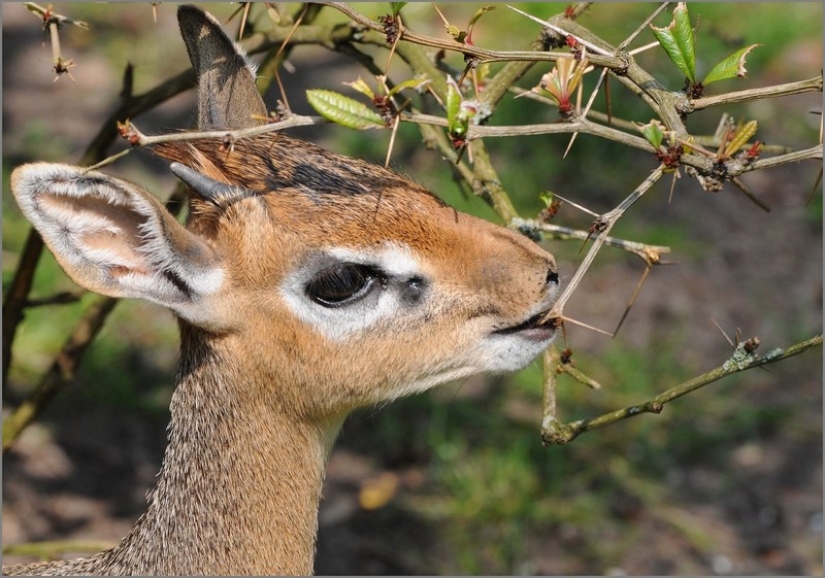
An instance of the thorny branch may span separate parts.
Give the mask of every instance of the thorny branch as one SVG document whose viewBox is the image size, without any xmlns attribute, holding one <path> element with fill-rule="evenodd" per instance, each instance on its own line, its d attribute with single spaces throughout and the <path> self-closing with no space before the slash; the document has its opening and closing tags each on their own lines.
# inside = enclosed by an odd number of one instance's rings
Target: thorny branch
<svg viewBox="0 0 825 578">
<path fill-rule="evenodd" d="M 822 92 L 823 88 L 823 77 L 821 75 L 806 80 L 765 87 L 762 87 L 740 91 L 731 92 L 716 96 L 705 97 L 694 99 L 691 103 L 691 111 L 696 111 L 715 106 L 772 98 L 784 97 L 813 91 Z"/>
<path fill-rule="evenodd" d="M 547 238 L 559 240 L 575 240 L 586 241 L 592 238 L 592 233 L 567 227 L 525 219 L 518 218 L 511 221 L 510 226 L 514 229 L 532 236 L 532 231 L 539 231 Z M 605 236 L 603 243 L 635 254 L 647 262 L 658 262 L 663 254 L 672 252 L 670 247 L 652 245 Z"/>
<path fill-rule="evenodd" d="M 596 219 L 591 228 L 591 234 L 597 234 L 593 244 L 570 281 L 566 285 L 564 290 L 552 308 L 545 317 L 545 319 L 563 319 L 563 309 L 567 302 L 571 298 L 608 236 L 609 232 L 618 220 L 624 213 L 631 206 L 661 178 L 665 171 L 664 166 L 659 166 L 626 198 L 612 210 Z"/>
<path fill-rule="evenodd" d="M 559 371 L 559 355 L 550 353 L 546 359 L 544 416 L 542 426 L 542 439 L 546 445 L 565 444 L 585 432 L 594 430 L 643 413 L 660 413 L 665 404 L 727 376 L 753 368 L 769 364 L 797 355 L 811 348 L 821 346 L 823 339 L 821 335 L 783 349 L 775 349 L 761 356 L 756 355 L 754 343 L 758 344 L 758 340 L 753 339 L 738 344 L 732 356 L 719 367 L 691 379 L 660 394 L 648 401 L 630 406 L 589 419 L 575 421 L 564 424 L 559 421 L 556 414 L 555 393 L 555 376 Z"/>
<path fill-rule="evenodd" d="M 467 140 L 471 142 L 485 138 L 577 133 L 589 134 L 653 153 L 656 149 L 643 138 L 588 120 L 580 119 L 569 123 L 560 123 L 502 126 L 470 126 L 467 131 Z M 194 140 L 205 138 L 213 138 L 234 141 L 264 133 L 281 131 L 288 128 L 317 125 L 330 122 L 321 117 L 288 113 L 280 121 L 246 129 L 231 131 L 186 132 L 148 136 L 144 134 L 133 124 L 121 125 L 121 135 L 134 146 L 146 146 L 163 142 Z M 811 160 L 822 159 L 824 145 L 820 145 L 746 163 L 734 158 L 725 161 L 722 166 L 709 157 L 686 153 L 679 158 L 682 165 L 695 168 L 702 174 L 715 174 L 721 171 L 730 179 L 748 172 Z M 446 128 L 449 121 L 439 116 L 414 113 L 401 113 L 401 121 L 419 125 L 430 125 Z M 515 217 L 515 212 L 507 210 L 500 214 L 506 223 Z M 493 182 L 488 178 L 481 181 Z"/>
<path fill-rule="evenodd" d="M 89 30 L 88 26 L 85 22 L 73 20 L 63 15 L 54 12 L 51 5 L 45 8 L 33 2 L 26 2 L 24 4 L 28 10 L 36 14 L 42 19 L 44 29 L 49 32 L 52 54 L 53 69 L 56 74 L 55 81 L 63 74 L 67 74 L 72 79 L 69 69 L 76 65 L 72 59 L 66 59 L 62 56 L 59 33 L 59 28 L 65 24 L 72 24 L 84 30 Z"/>
</svg>

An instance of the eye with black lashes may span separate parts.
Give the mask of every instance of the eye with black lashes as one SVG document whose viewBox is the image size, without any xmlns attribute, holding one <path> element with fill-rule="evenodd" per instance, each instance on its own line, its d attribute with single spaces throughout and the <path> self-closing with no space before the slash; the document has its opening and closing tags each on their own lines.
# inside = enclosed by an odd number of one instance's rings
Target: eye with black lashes
<svg viewBox="0 0 825 578">
<path fill-rule="evenodd" d="M 386 284 L 385 277 L 377 268 L 366 265 L 353 263 L 338 263 L 316 273 L 312 279 L 306 284 L 305 292 L 311 299 L 322 306 L 331 308 L 343 306 L 356 302 L 370 293 L 377 283 Z"/>
</svg>

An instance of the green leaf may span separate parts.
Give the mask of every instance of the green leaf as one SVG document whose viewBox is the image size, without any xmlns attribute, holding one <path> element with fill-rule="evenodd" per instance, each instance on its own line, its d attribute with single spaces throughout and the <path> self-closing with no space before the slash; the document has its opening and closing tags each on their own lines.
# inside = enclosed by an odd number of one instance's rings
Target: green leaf
<svg viewBox="0 0 825 578">
<path fill-rule="evenodd" d="M 747 72 L 745 68 L 745 61 L 748 54 L 752 50 L 761 44 L 752 44 L 732 54 L 717 64 L 708 74 L 702 82 L 705 86 L 710 83 L 720 80 L 736 77 L 744 77 Z"/>
<path fill-rule="evenodd" d="M 393 17 L 397 17 L 397 16 L 400 11 L 408 2 L 390 2 Z"/>
<path fill-rule="evenodd" d="M 447 90 L 445 106 L 448 123 L 448 129 L 450 133 L 453 133 L 459 128 L 457 124 L 457 116 L 459 112 L 462 99 L 457 82 L 449 75 L 447 75 Z"/>
<path fill-rule="evenodd" d="M 353 129 L 361 130 L 375 128 L 385 128 L 386 125 L 378 113 L 370 109 L 364 104 L 338 93 L 326 90 L 314 89 L 306 91 L 308 102 L 320 115 L 331 121 Z"/>
<path fill-rule="evenodd" d="M 688 68 L 690 72 L 688 76 L 692 81 L 695 80 L 695 53 L 694 32 L 690 22 L 688 10 L 685 3 L 679 3 L 674 10 L 674 20 L 675 24 L 674 33 L 676 40 L 685 59 Z"/>
<path fill-rule="evenodd" d="M 638 127 L 646 139 L 657 149 L 659 148 L 664 138 L 664 134 L 661 123 L 657 120 L 653 119 L 650 123 Z"/>
<path fill-rule="evenodd" d="M 691 82 L 695 84 L 695 51 L 693 30 L 690 24 L 688 11 L 685 3 L 680 2 L 673 12 L 674 18 L 666 28 L 661 28 L 651 25 L 652 32 L 667 54 L 680 70 Z"/>
</svg>

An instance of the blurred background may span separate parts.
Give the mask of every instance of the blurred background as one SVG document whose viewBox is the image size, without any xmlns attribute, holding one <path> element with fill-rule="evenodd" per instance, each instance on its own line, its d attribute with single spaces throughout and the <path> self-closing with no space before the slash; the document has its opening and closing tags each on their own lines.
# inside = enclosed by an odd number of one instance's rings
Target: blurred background
<svg viewBox="0 0 825 578">
<path fill-rule="evenodd" d="M 329 464 L 321 511 L 317 574 L 822 574 L 822 353 L 819 347 L 792 359 L 724 379 L 667 406 L 661 415 L 644 415 L 583 436 L 563 447 L 543 447 L 540 437 L 542 384 L 539 362 L 514 375 L 472 378 L 377 409 L 360 410 L 346 421 Z M 808 162 L 742 176 L 744 182 L 772 211 L 763 211 L 732 186 L 707 194 L 691 178 L 678 179 L 670 201 L 670 179 L 659 182 L 612 230 L 615 237 L 672 247 L 668 265 L 654 269 L 619 334 L 613 339 L 573 326 L 566 332 L 576 366 L 605 386 L 595 392 L 562 375 L 558 395 L 563 420 L 584 418 L 642 401 L 724 362 L 732 351 L 712 319 L 730 335 L 759 336 L 763 353 L 822 332 L 822 193 L 816 179 L 822 163 Z M 178 345 L 176 324 L 171 314 L 151 304 L 121 301 L 88 353 L 79 374 L 3 458 L 3 544 L 62 539 L 116 543 L 139 517 L 162 458 Z M 90 24 L 89 32 L 68 26 L 60 31 L 64 56 L 75 60 L 71 75 L 54 81 L 49 44 L 36 17 L 21 4 L 3 4 L 3 282 L 5 294 L 29 228 L 11 197 L 7 182 L 13 167 L 32 160 L 76 163 L 103 121 L 118 105 L 124 67 L 134 64 L 134 92 L 139 95 L 189 67 L 172 4 L 143 4 L 58 3 L 57 11 Z M 630 193 L 657 165 L 650 155 L 581 134 L 564 161 L 569 135 L 487 139 L 493 163 L 522 217 L 534 217 L 544 206 L 538 195 L 550 189 L 601 214 Z M 822 11 L 820 3 L 689 4 L 697 32 L 700 76 L 725 56 L 750 43 L 762 44 L 748 56 L 748 77 L 712 84 L 706 95 L 805 79 L 822 73 Z M 10 375 L 4 386 L 4 416 L 34 388 L 90 300 L 88 295 L 75 304 L 29 308 L 15 340 Z M 645 266 L 637 257 L 606 247 L 564 313 L 610 332 L 616 326 Z M 822 94 L 814 93 L 724 108 L 737 119 L 759 121 L 758 140 L 798 149 L 815 145 L 820 138 Z M 455 183 L 449 163 L 423 146 L 417 127 L 402 124 L 393 150 L 392 167 L 423 183 L 456 208 L 497 220 L 491 208 Z M 370 76 L 351 60 L 321 47 L 299 46 L 282 75 L 293 111 L 313 115 L 303 95 L 308 88 L 324 88 L 359 97 L 340 83 Z M 539 25 L 499 5 L 475 25 L 474 44 L 495 49 L 523 49 L 539 32 Z M 326 124 L 293 133 L 339 152 L 383 163 L 390 131 L 364 133 Z M 578 21 L 615 45 L 629 35 L 654 8 L 654 4 L 593 5 Z M 136 150 L 105 170 L 135 181 L 165 199 L 176 184 L 165 165 Z M 132 120 L 146 133 L 159 133 L 191 126 L 195 95 L 189 91 Z M 558 113 L 544 104 L 506 96 L 489 124 L 508 125 L 554 122 Z M 36 272 L 34 299 L 76 289 L 46 252 Z M 415 3 L 401 11 L 407 26 L 420 33 L 445 36 L 443 22 L 430 3 Z M 648 108 L 614 81 L 610 85 L 613 115 L 642 123 L 651 120 Z M 660 49 L 638 55 L 638 62 L 669 88 L 680 89 L 684 79 Z M 544 242 L 560 261 L 562 281 L 571 277 L 582 257 L 579 242 Z M 712 134 L 723 110 L 710 109 L 691 116 L 687 125 L 694 134 Z M 462 29 L 481 4 L 437 4 L 448 20 Z M 553 223 L 586 229 L 593 218 L 564 205 Z M 564 10 L 565 4 L 525 3 L 516 6 L 543 19 Z M 389 3 L 352 4 L 371 19 L 389 12 Z M 529 90 L 550 67 L 537 64 L 517 85 Z M 207 8 L 224 22 L 238 5 L 210 4 Z M 345 16 L 326 7 L 315 23 L 345 22 Z M 399 60 L 389 74 L 398 83 L 410 75 Z M 272 89 L 266 100 L 272 109 L 280 96 Z M 387 52 L 365 48 L 384 64 Z M 671 21 L 669 10 L 655 21 L 661 27 Z M 646 31 L 633 46 L 654 40 Z M 252 13 L 267 25 L 260 5 Z M 585 80 L 587 98 L 596 78 Z M 593 108 L 605 111 L 603 94 Z"/>
</svg>

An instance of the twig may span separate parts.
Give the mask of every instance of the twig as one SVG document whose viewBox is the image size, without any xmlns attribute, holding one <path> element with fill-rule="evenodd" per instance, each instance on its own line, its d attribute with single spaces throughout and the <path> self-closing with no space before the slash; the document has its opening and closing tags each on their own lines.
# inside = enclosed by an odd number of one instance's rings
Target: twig
<svg viewBox="0 0 825 578">
<path fill-rule="evenodd" d="M 813 147 L 792 152 L 774 157 L 766 158 L 761 158 L 751 163 L 732 162 L 728 161 L 728 172 L 731 177 L 748 172 L 790 164 L 796 163 L 805 160 L 822 160 L 823 156 L 823 145 L 820 144 Z"/>
<path fill-rule="evenodd" d="M 565 315 L 562 319 L 563 324 L 571 323 L 573 324 L 595 332 L 600 333 L 608 337 L 612 338 L 613 334 L 594 326 L 575 319 Z"/>
<path fill-rule="evenodd" d="M 590 109 L 587 115 L 581 115 L 589 120 L 595 121 L 613 128 L 620 128 L 634 133 L 638 131 L 638 126 L 633 123 L 599 111 Z M 514 86 L 509 90 L 519 98 L 526 98 L 538 101 L 549 106 L 558 107 L 557 103 L 548 98 L 529 90 Z"/>
<path fill-rule="evenodd" d="M 562 134 L 579 131 L 653 153 L 655 149 L 646 139 L 584 119 L 578 119 L 573 122 L 508 126 L 469 126 L 467 132 L 467 140 L 490 137 L 527 136 L 549 134 Z M 761 158 L 751 162 L 746 162 L 733 158 L 724 162 L 723 171 L 727 179 L 752 171 L 810 160 L 822 159 L 823 146 L 820 144 L 813 147 L 766 158 Z M 721 167 L 712 159 L 694 154 L 685 154 L 679 159 L 682 165 L 696 168 L 702 174 L 716 174 Z M 406 114 L 401 116 L 404 122 L 424 123 L 447 127 L 447 120 L 438 116 L 422 114 Z"/>
<path fill-rule="evenodd" d="M 401 32 L 401 38 L 415 44 L 457 52 L 478 58 L 480 62 L 513 62 L 517 61 L 548 62 L 553 62 L 560 58 L 569 58 L 569 54 L 564 52 L 553 52 L 513 51 L 491 50 L 468 44 L 462 44 L 453 40 L 431 37 L 413 32 L 408 27 Z M 356 23 L 368 29 L 379 32 L 383 31 L 382 26 L 354 10 L 346 4 L 338 2 L 333 2 L 328 4 L 346 15 Z M 589 59 L 594 65 L 606 67 L 622 71 L 627 63 L 622 58 L 594 54 Z M 383 45 L 387 46 L 384 40 Z"/>
<path fill-rule="evenodd" d="M 645 262 L 646 268 L 635 289 L 617 326 L 610 336 L 615 337 L 626 318 L 651 270 L 654 265 L 662 264 L 661 255 L 671 251 L 671 247 L 651 245 L 606 236 L 603 240 L 604 244 L 613 246 L 635 254 Z M 529 220 L 521 219 L 514 219 L 510 226 L 522 232 L 530 232 L 539 231 L 552 238 L 562 240 L 587 240 L 592 237 L 592 233 L 580 230 L 571 229 L 566 227 Z"/>
<path fill-rule="evenodd" d="M 493 77 L 487 80 L 479 101 L 489 105 L 494 106 L 501 100 L 511 87 L 529 71 L 537 62 L 525 61 L 512 61 L 506 63 Z M 538 54 L 543 44 L 538 40 L 534 40 L 531 46 Z"/>
<path fill-rule="evenodd" d="M 555 346 L 547 347 L 542 358 L 542 366 L 544 379 L 543 388 L 543 416 L 542 431 L 552 423 L 557 421 L 556 383 L 556 378 L 561 361 L 560 353 Z"/>
<path fill-rule="evenodd" d="M 633 292 L 617 325 L 613 332 L 613 337 L 615 338 L 627 317 L 635 302 L 640 292 L 652 269 L 653 265 L 652 263 L 648 263 Z"/>
<path fill-rule="evenodd" d="M 610 69 L 614 74 L 614 78 L 639 97 L 652 109 L 666 127 L 677 134 L 686 134 L 686 130 L 681 114 L 682 109 L 688 106 L 688 99 L 683 93 L 670 91 L 648 72 L 637 64 L 633 58 L 627 53 L 623 53 L 616 57 L 624 64 L 619 67 L 599 63 L 598 59 L 609 58 L 593 54 L 587 58 L 592 64 Z M 598 44 L 603 50 L 615 54 L 616 48 L 610 45 L 586 28 L 575 22 L 569 22 L 565 24 L 567 30 L 578 38 L 586 38 L 589 42 Z"/>
<path fill-rule="evenodd" d="M 128 138 L 134 146 L 149 146 L 161 143 L 192 140 L 215 139 L 229 139 L 235 141 L 270 132 L 277 132 L 289 128 L 301 126 L 309 126 L 330 122 L 319 116 L 308 116 L 292 114 L 280 121 L 233 131 L 191 131 L 150 136 L 145 135 L 132 123 L 121 124 L 124 138 Z"/>
<path fill-rule="evenodd" d="M 442 154 L 444 159 L 450 163 L 452 169 L 457 172 L 469 187 L 473 190 L 473 184 L 476 179 L 474 173 L 464 161 L 460 160 L 455 149 L 443 131 L 440 130 L 433 125 L 425 124 L 417 124 L 417 125 L 428 148 L 434 145 Z"/>
<path fill-rule="evenodd" d="M 280 79 L 279 69 L 291 53 L 292 47 L 291 41 L 295 33 L 303 23 L 310 24 L 316 19 L 323 5 L 304 4 L 291 18 L 294 22 L 283 40 L 275 51 L 270 50 L 261 63 L 258 70 L 257 87 L 262 94 L 266 93 L 273 79 L 277 81 L 280 93 L 287 110 L 291 110 L 286 93 Z"/>
<path fill-rule="evenodd" d="M 574 123 L 512 127 L 471 126 L 468 132 L 468 139 L 489 136 L 504 136 L 574 132 L 585 132 L 645 150 L 653 151 L 652 146 L 644 139 L 583 119 Z M 626 69 L 619 67 L 627 75 L 626 84 L 638 93 L 638 86 L 645 86 L 647 91 L 656 97 L 650 101 L 669 129 L 676 127 L 678 133 L 685 132 L 679 116 L 673 117 L 669 112 L 689 108 L 687 100 L 676 94 L 669 92 L 633 62 L 623 61 Z M 567 57 L 566 53 L 503 51 L 481 51 L 476 47 L 438 39 L 428 39 L 405 28 L 402 33 L 404 39 L 427 46 L 434 46 L 456 50 L 481 57 L 488 56 L 499 59 L 528 60 L 535 62 Z M 291 43 L 317 43 L 337 45 L 342 42 L 354 41 L 355 31 L 342 28 L 326 28 L 309 26 L 294 32 Z M 431 62 L 412 44 L 398 44 L 398 53 L 418 72 L 423 72 L 433 79 L 432 88 L 438 95 L 443 81 Z M 357 41 L 387 46 L 381 25 L 359 14 L 347 6 L 333 3 L 331 6 L 345 13 L 360 25 L 368 28 L 376 34 L 361 33 Z M 281 41 L 293 31 L 291 27 L 287 30 L 275 29 L 265 35 L 257 34 L 247 44 L 251 53 L 263 50 L 273 42 Z M 764 166 L 775 166 L 801 160 L 792 156 L 759 160 L 746 166 L 740 163 L 730 170 L 732 176 Z M 695 155 L 684 155 L 681 162 L 702 172 L 710 173 L 714 168 L 710 162 Z M 403 117 L 404 121 L 429 122 L 443 127 L 447 124 L 445 119 L 423 115 L 417 118 Z M 573 22 L 566 24 L 580 36 L 587 35 Z M 599 55 L 592 55 L 591 62 L 599 64 L 594 60 Z"/>
<path fill-rule="evenodd" d="M 633 41 L 639 35 L 648 29 L 649 24 L 668 6 L 669 2 L 662 2 L 627 38 L 618 45 L 615 54 L 618 54 L 626 49 Z"/>
<path fill-rule="evenodd" d="M 714 106 L 730 104 L 768 98 L 776 98 L 815 91 L 823 92 L 823 76 L 819 75 L 805 80 L 772 86 L 725 93 L 721 95 L 698 98 L 692 101 L 691 106 L 692 111 L 697 111 Z"/>
<path fill-rule="evenodd" d="M 82 21 L 77 21 L 57 13 L 53 12 L 52 5 L 44 8 L 33 2 L 25 2 L 24 4 L 28 10 L 38 15 L 43 22 L 44 29 L 49 31 L 52 56 L 53 69 L 57 75 L 55 81 L 63 74 L 67 74 L 70 79 L 74 80 L 69 71 L 75 64 L 72 59 L 64 59 L 61 52 L 59 33 L 59 28 L 64 24 L 72 24 L 84 30 L 89 30 L 88 24 Z"/>
<path fill-rule="evenodd" d="M 626 210 L 634 203 L 654 184 L 658 181 L 665 172 L 663 166 L 658 166 L 638 187 L 614 209 L 601 217 L 594 223 L 594 227 L 599 233 L 590 249 L 553 307 L 543 319 L 547 320 L 561 318 L 564 306 L 580 283 L 602 246 L 609 231 Z"/>
<path fill-rule="evenodd" d="M 568 374 L 572 378 L 593 390 L 598 390 L 602 388 L 601 384 L 588 376 L 572 365 L 572 363 L 563 363 L 560 365 L 561 371 L 559 372 Z"/>
<path fill-rule="evenodd" d="M 614 56 L 618 56 L 639 34 L 641 34 L 660 12 L 664 10 L 668 3 L 664 2 L 629 36 L 623 42 L 618 45 L 613 53 Z M 580 114 L 582 118 L 587 118 L 600 88 L 607 76 L 608 69 L 603 67 L 596 84 L 587 103 Z M 563 158 L 565 158 L 572 147 L 579 133 L 580 132 L 574 132 L 564 153 Z M 613 126 L 612 119 L 608 118 L 608 124 Z"/>
<path fill-rule="evenodd" d="M 722 365 L 708 372 L 689 380 L 662 393 L 648 401 L 604 414 L 595 418 L 575 421 L 563 424 L 553 417 L 544 419 L 542 426 L 542 439 L 545 445 L 567 443 L 583 433 L 594 430 L 643 413 L 660 413 L 665 404 L 722 378 L 751 368 L 758 367 L 797 355 L 813 347 L 823 345 L 821 335 L 783 349 L 775 349 L 762 356 L 757 356 L 753 351 L 749 352 L 747 342 L 740 343 L 730 358 Z"/>
<path fill-rule="evenodd" d="M 542 368 L 544 376 L 542 410 L 542 431 L 552 427 L 554 423 L 558 423 L 556 393 L 557 375 L 565 373 L 585 385 L 595 390 L 601 389 L 601 384 L 586 375 L 574 367 L 570 359 L 572 351 L 568 350 L 560 352 L 556 346 L 550 346 L 544 353 L 542 359 Z"/>
<path fill-rule="evenodd" d="M 547 223 L 542 223 L 534 220 L 517 218 L 510 222 L 510 226 L 522 232 L 531 231 L 538 231 L 552 239 L 563 240 L 586 240 L 592 237 L 592 233 L 585 231 Z M 652 261 L 657 263 L 662 253 L 671 253 L 671 248 L 666 246 L 651 245 L 607 236 L 603 239 L 604 244 L 616 247 L 635 254 L 647 262 Z"/>
<path fill-rule="evenodd" d="M 49 20 L 47 26 L 49 31 L 52 50 L 53 69 L 56 73 L 55 82 L 62 74 L 66 74 L 73 82 L 74 79 L 68 70 L 76 65 L 72 59 L 64 59 L 61 53 L 60 42 L 58 31 L 58 23 L 54 20 Z"/>
<path fill-rule="evenodd" d="M 580 118 L 571 122 L 559 123 L 541 123 L 526 125 L 496 126 L 476 125 L 470 125 L 467 130 L 467 140 L 491 137 L 499 138 L 517 136 L 532 136 L 550 134 L 565 134 L 573 132 L 581 132 L 597 136 L 649 152 L 654 153 L 655 149 L 648 141 L 641 137 L 634 135 L 584 119 Z M 448 127 L 448 122 L 444 117 L 424 114 L 410 114 L 402 114 L 402 121 L 408 122 L 432 124 L 437 126 Z"/>
<path fill-rule="evenodd" d="M 765 212 L 771 212 L 771 207 L 754 195 L 745 184 L 738 177 L 734 177 L 730 179 L 737 189 L 743 193 L 749 200 L 755 204 Z"/>
</svg>

